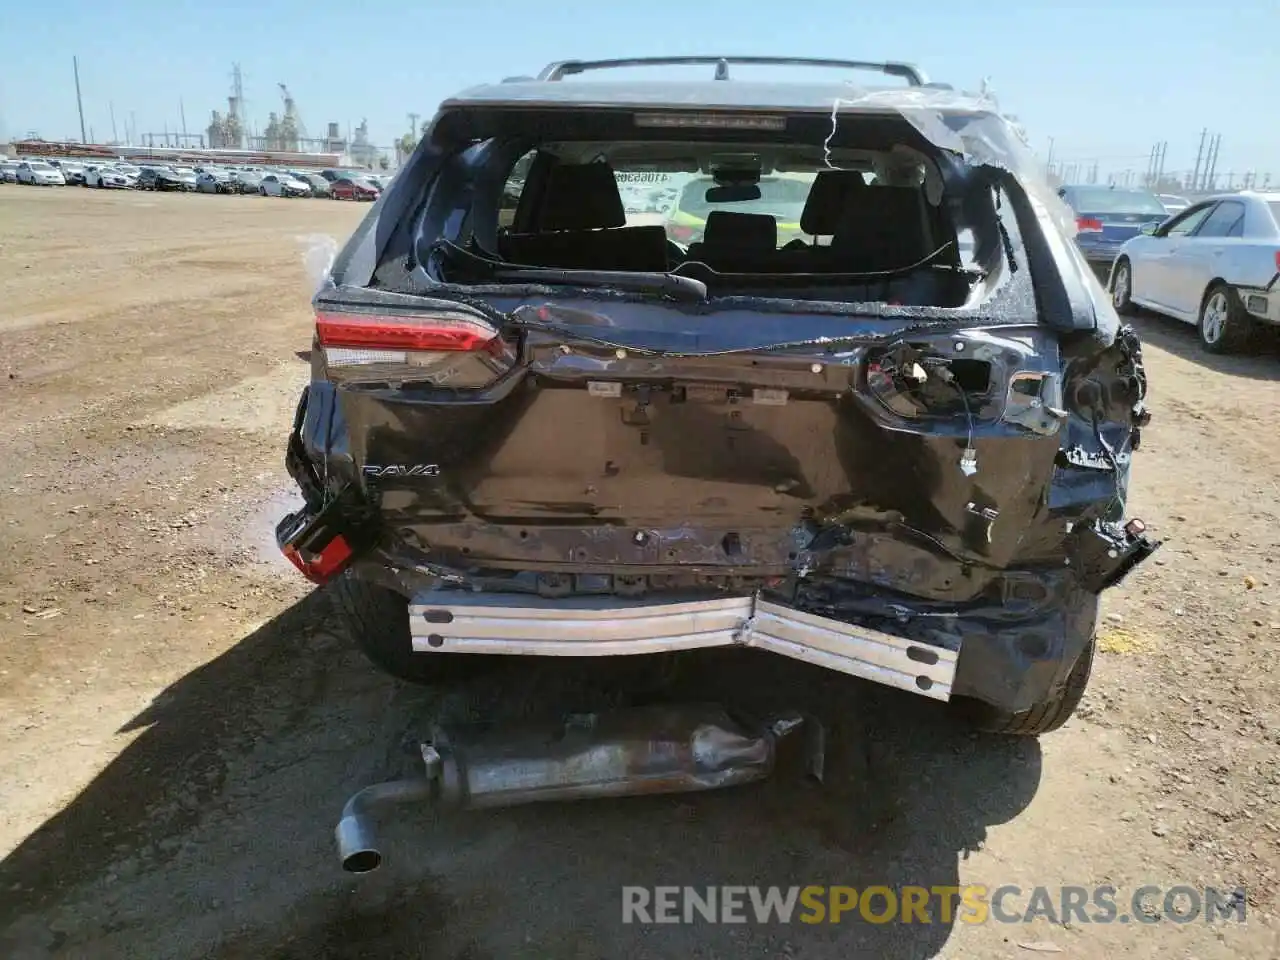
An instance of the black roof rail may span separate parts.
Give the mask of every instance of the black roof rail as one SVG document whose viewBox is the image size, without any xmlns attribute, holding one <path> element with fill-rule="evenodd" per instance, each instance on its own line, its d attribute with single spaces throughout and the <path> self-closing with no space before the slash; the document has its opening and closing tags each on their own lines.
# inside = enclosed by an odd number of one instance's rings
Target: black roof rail
<svg viewBox="0 0 1280 960">
<path fill-rule="evenodd" d="M 728 64 L 801 66 L 872 71 L 904 79 L 912 86 L 930 85 L 924 71 L 909 63 L 892 61 L 881 62 L 817 58 L 765 56 L 671 56 L 597 60 L 568 60 L 555 62 L 546 66 L 536 78 L 541 81 L 558 81 L 568 76 L 596 70 L 651 66 L 711 65 L 717 67 L 715 79 L 728 79 Z"/>
</svg>

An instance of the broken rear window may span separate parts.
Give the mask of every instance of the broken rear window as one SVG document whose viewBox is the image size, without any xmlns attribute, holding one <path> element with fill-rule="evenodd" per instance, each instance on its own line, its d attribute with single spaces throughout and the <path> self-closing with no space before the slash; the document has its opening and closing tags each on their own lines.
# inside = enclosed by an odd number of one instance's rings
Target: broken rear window
<svg viewBox="0 0 1280 960">
<path fill-rule="evenodd" d="M 552 286 L 607 291 L 604 295 L 716 300 L 730 297 L 777 301 L 770 309 L 786 311 L 797 301 L 935 308 L 975 307 L 1009 286 L 1016 315 L 1028 319 L 1035 306 L 1016 274 L 1028 257 L 1004 192 L 1006 169 L 973 164 L 963 152 L 936 144 L 900 115 L 876 112 L 843 114 L 835 131 L 827 115 L 736 116 L 722 127 L 672 114 L 673 123 L 649 124 L 650 115 L 595 108 L 511 109 L 503 105 L 442 112 L 431 133 L 442 157 L 421 171 L 434 178 L 412 220 L 379 255 L 379 283 L 401 290 L 401 269 L 420 270 L 419 281 L 451 287 L 484 287 L 483 297 Z M 401 233 L 414 253 L 398 260 Z"/>
<path fill-rule="evenodd" d="M 466 218 L 466 237 L 444 238 L 437 279 L 455 283 L 513 281 L 525 270 L 532 282 L 554 280 L 546 271 L 571 271 L 580 283 L 584 272 L 675 275 L 706 284 L 711 295 L 785 296 L 790 299 L 873 301 L 939 306 L 962 306 L 987 272 L 974 263 L 973 227 L 959 228 L 946 201 L 941 171 L 925 154 L 909 148 L 825 150 L 820 144 L 759 144 L 633 140 L 551 142 L 508 159 L 498 196 L 477 195 Z"/>
</svg>

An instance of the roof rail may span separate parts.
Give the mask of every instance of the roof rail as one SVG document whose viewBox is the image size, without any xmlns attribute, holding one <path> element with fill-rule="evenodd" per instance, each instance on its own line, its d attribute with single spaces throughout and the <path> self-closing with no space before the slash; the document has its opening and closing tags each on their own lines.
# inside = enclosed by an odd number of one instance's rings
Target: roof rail
<svg viewBox="0 0 1280 960">
<path fill-rule="evenodd" d="M 568 76 L 594 70 L 652 66 L 713 65 L 717 67 L 715 79 L 728 79 L 728 64 L 761 65 L 781 65 L 874 71 L 904 79 L 912 86 L 928 85 L 928 80 L 923 71 L 909 63 L 890 61 L 881 62 L 797 57 L 750 56 L 673 56 L 669 57 L 647 57 L 601 60 L 568 60 L 551 63 L 542 70 L 537 79 L 543 81 L 558 81 Z"/>
</svg>

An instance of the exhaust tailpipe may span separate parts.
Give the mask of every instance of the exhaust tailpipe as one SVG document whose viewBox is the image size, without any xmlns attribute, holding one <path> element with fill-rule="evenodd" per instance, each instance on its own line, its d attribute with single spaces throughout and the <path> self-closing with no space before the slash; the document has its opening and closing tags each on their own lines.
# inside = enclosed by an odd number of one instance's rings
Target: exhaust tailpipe
<svg viewBox="0 0 1280 960">
<path fill-rule="evenodd" d="M 344 806 L 335 834 L 343 869 L 352 873 L 368 873 L 381 865 L 383 857 L 375 842 L 375 831 L 371 814 L 378 806 L 432 800 L 434 782 L 426 777 L 380 783 L 368 786 L 354 794 Z"/>
<path fill-rule="evenodd" d="M 822 780 L 824 737 L 819 723 L 798 713 L 783 714 L 751 726 L 734 720 L 721 706 L 696 704 L 651 706 L 569 717 L 563 723 L 481 733 L 439 731 L 421 747 L 425 767 L 421 776 L 371 785 L 355 793 L 346 804 L 335 833 L 344 871 L 366 874 L 380 866 L 383 858 L 376 841 L 373 814 L 381 806 L 426 801 L 444 810 L 489 809 L 549 801 L 710 790 L 762 780 L 773 772 L 778 740 L 803 725 L 808 725 L 807 760 L 810 776 Z"/>
</svg>

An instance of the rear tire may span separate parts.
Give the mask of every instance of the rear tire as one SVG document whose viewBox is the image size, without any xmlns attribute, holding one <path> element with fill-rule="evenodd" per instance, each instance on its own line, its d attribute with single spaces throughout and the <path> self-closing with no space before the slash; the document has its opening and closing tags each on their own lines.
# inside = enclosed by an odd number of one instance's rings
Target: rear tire
<svg viewBox="0 0 1280 960">
<path fill-rule="evenodd" d="M 368 659 L 381 670 L 400 680 L 417 684 L 432 684 L 466 678 L 491 667 L 495 658 L 486 655 L 418 653 L 413 651 L 409 624 L 407 599 L 391 589 L 359 579 L 347 572 L 333 584 L 333 598 L 341 625 Z"/>
<path fill-rule="evenodd" d="M 1234 289 L 1223 283 L 1216 283 L 1209 288 L 1203 299 L 1197 326 L 1202 346 L 1208 352 L 1216 354 L 1227 354 L 1240 352 L 1246 348 L 1254 333 L 1255 327 Z"/>
<path fill-rule="evenodd" d="M 1137 312 L 1132 300 L 1132 267 L 1130 261 L 1123 257 L 1116 262 L 1111 281 L 1111 288 L 1113 307 L 1119 315 L 1131 315 Z"/>
<path fill-rule="evenodd" d="M 1063 687 L 1055 697 L 1050 700 L 1037 704 L 1027 711 L 1012 713 L 1000 710 L 988 704 L 970 700 L 957 701 L 966 719 L 977 730 L 989 733 L 1016 736 L 1037 736 L 1057 730 L 1067 722 L 1081 702 L 1090 677 L 1096 643 L 1091 639 L 1074 664 Z"/>
</svg>

